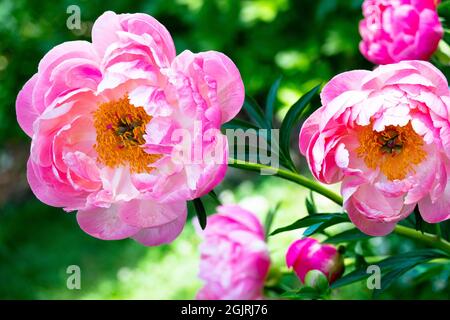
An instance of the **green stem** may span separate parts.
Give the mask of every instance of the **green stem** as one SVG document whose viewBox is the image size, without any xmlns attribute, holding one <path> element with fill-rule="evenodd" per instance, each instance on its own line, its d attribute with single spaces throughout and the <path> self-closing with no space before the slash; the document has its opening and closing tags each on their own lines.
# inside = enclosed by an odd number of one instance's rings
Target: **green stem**
<svg viewBox="0 0 450 320">
<path fill-rule="evenodd" d="M 450 255 L 450 243 L 442 239 L 438 236 L 426 233 L 422 233 L 413 229 L 401 225 L 397 225 L 394 230 L 394 233 L 411 239 L 416 240 L 443 251 Z"/>
<path fill-rule="evenodd" d="M 318 193 L 326 197 L 342 207 L 343 201 L 341 196 L 326 188 L 317 182 L 314 181 L 303 176 L 287 170 L 272 167 L 255 163 L 252 163 L 234 159 L 229 159 L 229 165 L 232 167 L 243 169 L 256 172 L 259 172 L 263 170 L 273 172 L 275 176 L 283 178 L 290 181 L 294 182 Z"/>
<path fill-rule="evenodd" d="M 229 161 L 229 166 L 255 172 L 260 172 L 263 170 L 267 172 L 273 172 L 273 175 L 290 181 L 296 183 L 322 195 L 341 206 L 343 205 L 343 200 L 341 196 L 323 186 L 317 182 L 298 174 L 284 169 L 276 168 L 265 165 L 238 160 L 230 158 Z M 408 227 L 397 225 L 393 232 L 401 236 L 424 243 L 430 246 L 441 250 L 450 255 L 450 243 L 446 241 L 438 236 L 420 232 Z"/>
</svg>

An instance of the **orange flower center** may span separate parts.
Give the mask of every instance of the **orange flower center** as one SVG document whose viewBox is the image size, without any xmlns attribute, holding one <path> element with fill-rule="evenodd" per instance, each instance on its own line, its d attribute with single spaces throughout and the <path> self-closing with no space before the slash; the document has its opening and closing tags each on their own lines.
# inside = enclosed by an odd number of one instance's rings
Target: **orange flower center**
<svg viewBox="0 0 450 320">
<path fill-rule="evenodd" d="M 144 136 L 147 123 L 151 120 L 151 116 L 148 115 L 142 107 L 136 107 L 130 103 L 128 97 L 114 101 L 107 102 L 100 105 L 94 114 L 94 124 L 97 136 L 94 147 L 97 152 L 99 162 L 109 167 L 114 168 L 123 165 L 128 165 L 131 172 L 138 173 L 150 172 L 153 169 L 149 166 L 160 157 L 159 155 L 149 154 L 145 152 L 142 146 L 145 142 Z"/>
<path fill-rule="evenodd" d="M 424 143 L 422 137 L 417 134 L 413 129 L 409 122 L 408 125 L 402 127 L 398 126 L 387 126 L 384 131 L 380 132 L 374 131 L 371 125 L 360 128 L 358 135 L 360 146 L 356 149 L 359 158 L 363 158 L 367 167 L 373 169 L 380 168 L 381 172 L 390 180 L 399 180 L 403 179 L 411 172 L 415 172 L 414 167 L 422 162 L 426 157 L 426 153 L 423 149 Z"/>
</svg>

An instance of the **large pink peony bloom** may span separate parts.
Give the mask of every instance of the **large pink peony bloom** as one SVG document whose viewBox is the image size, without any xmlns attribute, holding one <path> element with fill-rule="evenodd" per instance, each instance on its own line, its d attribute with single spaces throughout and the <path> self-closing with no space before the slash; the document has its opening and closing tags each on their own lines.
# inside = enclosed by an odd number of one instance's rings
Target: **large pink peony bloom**
<svg viewBox="0 0 450 320">
<path fill-rule="evenodd" d="M 407 60 L 417 59 L 420 60 L 428 60 L 436 50 L 443 35 L 443 29 L 439 20 L 436 8 L 440 0 L 365 0 L 363 4 L 363 10 L 364 18 L 360 23 L 359 28 L 362 39 L 360 46 L 360 51 L 367 59 L 376 64 L 387 64 Z"/>
<path fill-rule="evenodd" d="M 227 205 L 218 208 L 218 213 L 209 217 L 207 226 L 203 233 L 203 242 L 200 247 L 201 252 L 200 277 L 205 283 L 204 287 L 198 292 L 197 299 L 208 300 L 236 300 L 241 299 L 246 300 L 261 299 L 264 282 L 270 266 L 270 260 L 267 247 L 264 238 L 264 231 L 262 225 L 254 214 L 237 206 Z"/>
<path fill-rule="evenodd" d="M 296 274 L 301 281 L 304 282 L 306 274 L 310 271 L 315 270 L 321 271 L 327 278 L 330 284 L 331 283 L 338 279 L 344 273 L 344 265 L 342 256 L 334 246 L 320 243 L 315 239 L 311 238 L 306 238 L 295 241 L 291 244 L 286 254 L 286 264 L 288 268 L 293 268 Z"/>
<path fill-rule="evenodd" d="M 310 116 L 302 127 L 299 146 L 302 154 L 306 156 L 311 170 L 315 177 L 323 183 L 335 183 L 341 181 L 344 206 L 354 224 L 364 232 L 371 235 L 385 235 L 392 231 L 396 223 L 409 215 L 417 204 L 424 220 L 430 223 L 437 223 L 450 218 L 450 94 L 447 81 L 443 74 L 427 61 L 405 61 L 397 64 L 381 66 L 373 71 L 352 71 L 341 74 L 332 79 L 323 90 L 321 96 L 323 106 Z"/>
<path fill-rule="evenodd" d="M 220 182 L 226 172 L 227 146 L 226 138 L 219 131 L 221 124 L 233 118 L 239 111 L 243 102 L 244 88 L 239 72 L 231 60 L 221 53 L 211 51 L 196 54 L 186 51 L 177 56 L 172 39 L 165 27 L 152 17 L 144 14 L 117 14 L 106 11 L 94 24 L 92 32 L 92 43 L 81 41 L 67 42 L 53 48 L 41 61 L 37 72 L 25 85 L 17 97 L 16 108 L 18 121 L 23 130 L 32 138 L 31 153 L 28 163 L 28 181 L 35 195 L 47 205 L 62 207 L 67 211 L 78 210 L 77 219 L 81 229 L 95 237 L 109 240 L 131 237 L 147 246 L 171 242 L 182 231 L 186 218 L 186 201 L 204 195 Z"/>
</svg>

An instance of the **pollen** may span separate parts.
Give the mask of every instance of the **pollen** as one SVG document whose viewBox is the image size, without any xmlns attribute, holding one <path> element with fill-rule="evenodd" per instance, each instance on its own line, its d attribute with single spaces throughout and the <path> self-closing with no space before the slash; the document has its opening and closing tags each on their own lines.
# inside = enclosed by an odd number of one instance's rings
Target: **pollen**
<svg viewBox="0 0 450 320">
<path fill-rule="evenodd" d="M 421 136 L 414 131 L 410 123 L 405 126 L 387 126 L 384 131 L 380 132 L 374 131 L 371 125 L 362 127 L 358 129 L 359 146 L 356 151 L 358 156 L 363 159 L 368 168 L 373 169 L 379 168 L 382 173 L 386 176 L 388 180 L 402 180 L 410 173 L 415 173 L 415 167 L 423 161 L 426 157 L 426 152 L 423 150 L 424 142 Z"/>
<path fill-rule="evenodd" d="M 148 115 L 142 107 L 132 105 L 127 96 L 121 99 L 100 104 L 98 108 L 94 113 L 94 124 L 97 136 L 94 147 L 98 155 L 97 160 L 101 163 L 108 167 L 114 168 L 122 165 L 129 166 L 131 172 L 138 173 L 149 173 L 152 169 L 151 164 L 159 158 L 159 155 L 146 153 L 142 146 L 145 142 L 144 136 L 147 123 L 151 120 L 151 116 Z"/>
</svg>

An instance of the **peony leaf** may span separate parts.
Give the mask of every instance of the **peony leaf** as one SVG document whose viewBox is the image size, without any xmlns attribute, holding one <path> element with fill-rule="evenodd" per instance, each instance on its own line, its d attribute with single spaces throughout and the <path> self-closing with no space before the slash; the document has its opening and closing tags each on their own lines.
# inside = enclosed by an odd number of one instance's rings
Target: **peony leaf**
<svg viewBox="0 0 450 320">
<path fill-rule="evenodd" d="M 245 130 L 252 129 L 256 130 L 259 128 L 247 121 L 236 118 L 235 118 L 230 121 L 222 125 L 222 129 L 230 129 L 232 130 L 241 129 L 245 131 Z"/>
<path fill-rule="evenodd" d="M 245 99 L 243 107 L 246 111 L 249 116 L 256 124 L 259 128 L 266 129 L 271 129 L 271 123 L 268 122 L 262 110 L 262 109 L 254 99 L 249 96 L 246 96 Z"/>
<path fill-rule="evenodd" d="M 277 205 L 269 211 L 265 219 L 264 227 L 265 231 L 265 238 L 267 239 L 270 234 L 270 230 L 274 219 L 276 214 L 277 213 L 280 206 L 280 203 L 277 203 Z"/>
<path fill-rule="evenodd" d="M 200 225 L 203 230 L 205 229 L 207 224 L 207 220 L 206 211 L 202 201 L 200 198 L 197 198 L 193 200 L 193 202 L 196 214 Z"/>
<path fill-rule="evenodd" d="M 381 276 L 390 274 L 385 281 L 384 291 L 392 282 L 391 277 L 395 276 L 399 276 L 408 270 L 420 264 L 425 263 L 433 259 L 447 257 L 440 250 L 434 250 L 424 249 L 422 250 L 417 250 L 414 252 L 410 252 L 393 256 L 385 259 L 377 263 L 372 263 L 372 265 L 377 265 L 380 269 L 383 275 Z M 333 289 L 353 283 L 369 277 L 371 274 L 367 272 L 367 268 L 360 268 L 351 272 L 334 282 L 330 287 Z M 382 277 L 381 282 L 383 289 L 383 279 Z"/>
<path fill-rule="evenodd" d="M 282 122 L 280 130 L 280 149 L 283 154 L 287 157 L 289 162 L 293 165 L 293 162 L 290 156 L 290 145 L 292 129 L 302 118 L 308 114 L 308 107 L 310 103 L 313 98 L 318 92 L 321 86 L 322 85 L 318 85 L 305 94 L 296 102 L 292 105 Z"/>
<path fill-rule="evenodd" d="M 325 240 L 326 243 L 336 243 L 349 242 L 367 239 L 372 237 L 360 231 L 359 229 L 353 228 L 354 229 L 347 230 L 336 235 L 332 236 Z"/>
<path fill-rule="evenodd" d="M 269 124 L 273 125 L 273 117 L 275 108 L 275 104 L 279 87 L 282 79 L 282 77 L 279 77 L 272 85 L 268 94 L 266 102 L 266 109 L 265 114 L 266 120 Z"/>
<path fill-rule="evenodd" d="M 280 233 L 308 227 L 314 225 L 330 222 L 329 226 L 336 224 L 345 222 L 349 222 L 348 216 L 346 214 L 338 213 L 333 213 L 329 214 L 319 214 L 309 215 L 303 218 L 296 221 L 290 225 L 277 229 L 270 234 L 270 236 L 276 235 L 276 234 Z"/>
<path fill-rule="evenodd" d="M 218 196 L 214 190 L 213 188 L 208 194 L 216 203 L 218 205 L 222 205 L 222 204 Z"/>
<path fill-rule="evenodd" d="M 309 215 L 316 214 L 317 214 L 317 208 L 314 200 L 313 193 L 310 189 L 309 197 L 306 197 L 305 204 L 307 211 Z"/>
</svg>

